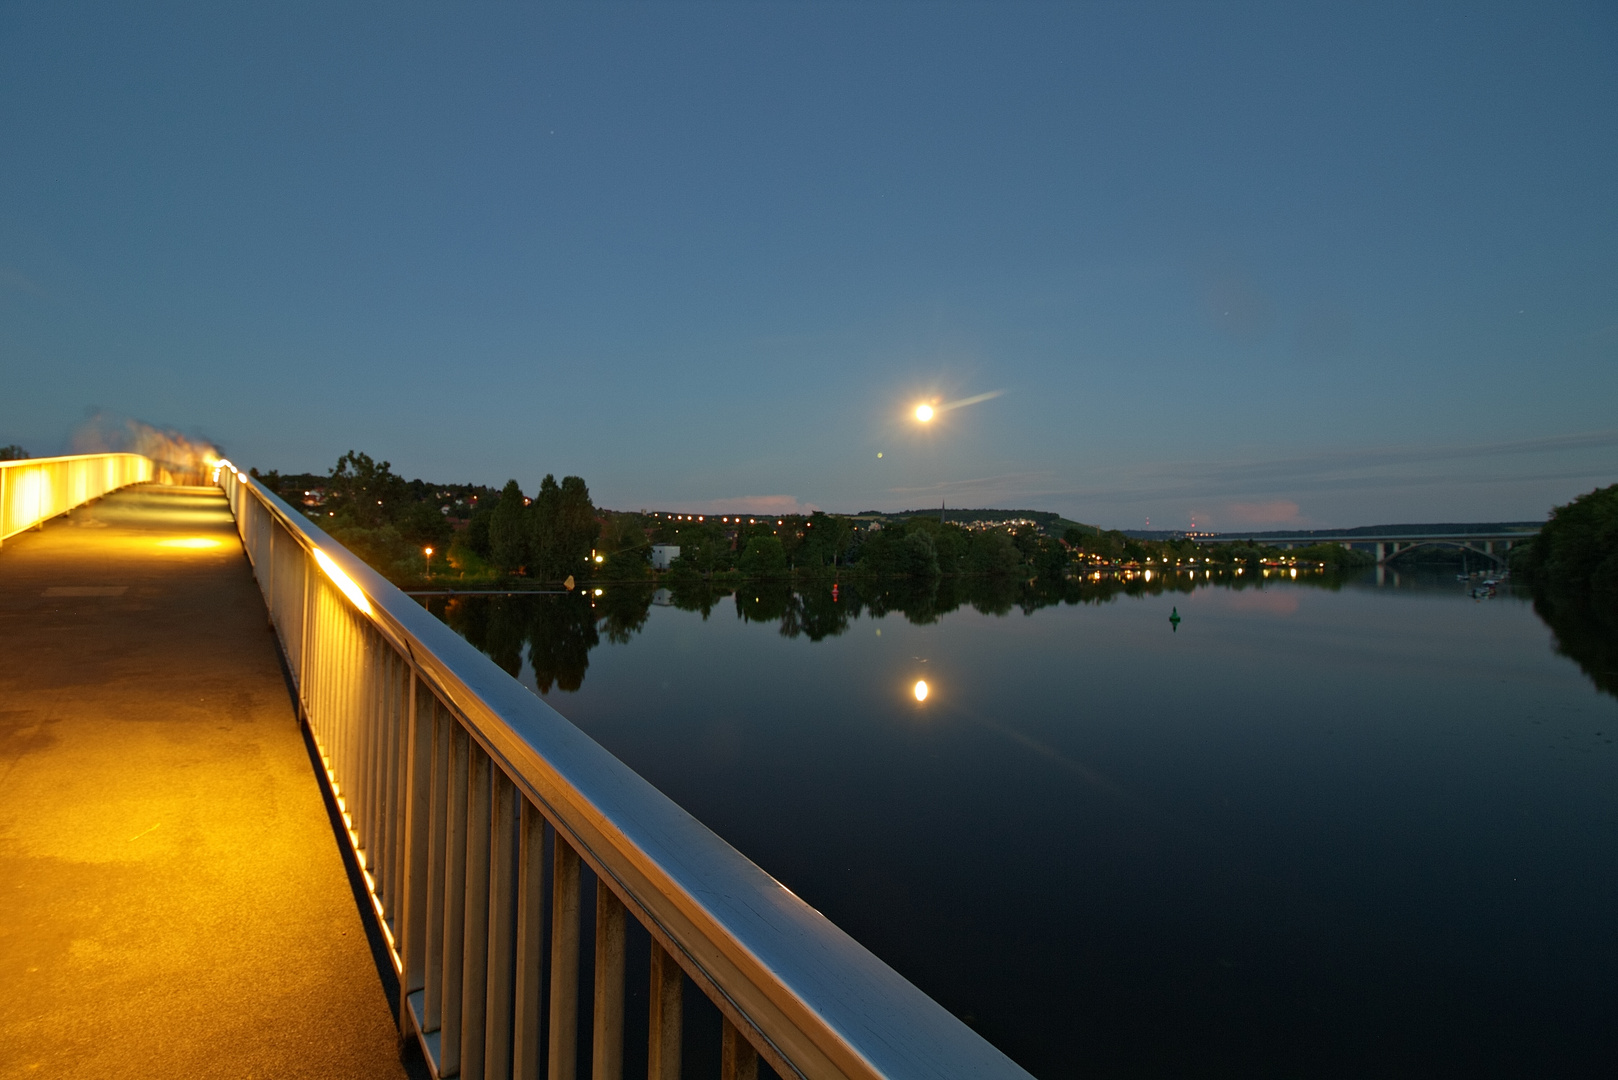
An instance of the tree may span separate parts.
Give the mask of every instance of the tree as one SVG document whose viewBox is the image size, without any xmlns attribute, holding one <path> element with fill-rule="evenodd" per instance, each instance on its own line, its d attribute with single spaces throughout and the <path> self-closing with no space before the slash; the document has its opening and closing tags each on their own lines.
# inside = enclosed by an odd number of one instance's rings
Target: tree
<svg viewBox="0 0 1618 1080">
<path fill-rule="evenodd" d="M 744 576 L 758 578 L 783 577 L 789 573 L 785 550 L 779 538 L 772 536 L 755 536 L 749 540 L 739 562 L 739 569 Z"/>
<path fill-rule="evenodd" d="M 546 581 L 560 581 L 569 576 L 582 577 L 588 571 L 590 554 L 600 528 L 586 483 L 578 476 L 564 477 L 559 486 L 549 473 L 543 480 L 534 504 L 533 533 L 535 542 L 532 573 Z"/>
<path fill-rule="evenodd" d="M 1552 510 L 1550 518 L 1524 552 L 1513 555 L 1513 566 L 1526 574 L 1538 592 L 1587 595 L 1598 607 L 1618 618 L 1618 483 L 1588 493 Z"/>
<path fill-rule="evenodd" d="M 408 493 L 405 481 L 391 470 L 391 462 L 376 462 L 367 454 L 350 451 L 340 458 L 330 474 L 327 484 L 327 506 L 337 517 L 345 519 L 344 524 L 373 529 L 392 519 L 398 508 L 405 502 Z"/>
<path fill-rule="evenodd" d="M 411 502 L 398 514 L 397 527 L 405 540 L 416 550 L 431 546 L 437 552 L 445 552 L 455 533 L 446 516 L 431 502 Z"/>
<path fill-rule="evenodd" d="M 1021 554 L 1011 536 L 1001 528 L 977 531 L 972 537 L 972 544 L 965 561 L 969 573 L 1007 576 L 1015 573 L 1021 561 Z"/>
<path fill-rule="evenodd" d="M 503 488 L 499 501 L 489 518 L 489 534 L 490 560 L 498 569 L 507 574 L 516 573 L 529 562 L 531 531 L 525 500 L 517 480 L 511 479 Z"/>
<path fill-rule="evenodd" d="M 0 461 L 21 460 L 28 459 L 30 455 L 21 445 L 15 444 L 10 444 L 0 448 Z"/>
</svg>

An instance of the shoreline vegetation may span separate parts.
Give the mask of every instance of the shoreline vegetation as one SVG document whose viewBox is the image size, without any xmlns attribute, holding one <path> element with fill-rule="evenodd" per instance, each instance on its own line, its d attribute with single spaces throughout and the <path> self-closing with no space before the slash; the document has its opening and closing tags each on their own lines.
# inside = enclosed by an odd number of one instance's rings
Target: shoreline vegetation
<svg viewBox="0 0 1618 1080">
<path fill-rule="evenodd" d="M 1618 483 L 1589 492 L 1553 509 L 1548 521 L 1533 541 L 1514 550 L 1511 559 L 1512 575 L 1528 581 L 1536 612 L 1555 634 L 1557 651 L 1575 661 L 1602 691 L 1618 697 Z"/>
<path fill-rule="evenodd" d="M 1371 556 L 1327 543 L 1289 550 L 1250 544 L 1200 545 L 1192 539 L 1144 540 L 1037 511 L 955 510 L 793 515 L 704 515 L 616 511 L 595 507 L 583 478 L 545 476 L 531 497 L 513 479 L 500 489 L 402 479 L 384 462 L 350 450 L 327 475 L 252 471 L 254 476 L 397 585 L 414 590 L 488 588 L 515 591 L 615 582 L 734 587 L 744 582 L 819 583 L 897 579 L 935 580 L 972 577 L 1053 583 L 1080 578 L 1278 570 L 1323 573 L 1370 566 Z M 678 546 L 679 554 L 666 569 L 653 570 L 653 545 Z"/>
</svg>

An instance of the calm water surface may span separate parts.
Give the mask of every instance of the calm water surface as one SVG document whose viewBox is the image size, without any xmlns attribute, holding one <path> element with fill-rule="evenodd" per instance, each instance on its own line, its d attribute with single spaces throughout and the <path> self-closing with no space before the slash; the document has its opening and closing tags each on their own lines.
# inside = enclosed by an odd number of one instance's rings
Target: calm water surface
<svg viewBox="0 0 1618 1080">
<path fill-rule="evenodd" d="M 1618 702 L 1554 647 L 1554 637 L 1524 597 L 1470 598 L 1452 574 L 1380 589 L 1371 577 L 1335 589 L 1289 581 L 1132 595 L 1070 589 L 1063 603 L 1012 592 L 964 598 L 913 591 L 861 597 L 849 588 L 682 598 L 689 611 L 630 587 L 600 597 L 432 598 L 428 606 L 632 767 L 1038 1076 L 1608 1076 L 1618 1069 L 1618 929 Z"/>
</svg>

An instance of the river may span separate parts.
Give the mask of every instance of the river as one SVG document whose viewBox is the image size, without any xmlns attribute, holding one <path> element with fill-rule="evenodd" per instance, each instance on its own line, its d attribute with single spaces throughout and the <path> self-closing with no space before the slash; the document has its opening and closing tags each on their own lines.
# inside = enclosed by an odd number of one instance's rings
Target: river
<svg viewBox="0 0 1618 1080">
<path fill-rule="evenodd" d="M 1052 593 L 1027 584 L 959 581 L 869 589 L 744 586 L 739 594 L 617 586 L 565 596 L 423 598 L 426 605 L 598 741 L 1039 1077 L 1610 1075 L 1618 1045 L 1618 700 L 1598 686 L 1611 644 L 1562 641 L 1508 585 L 1489 598 L 1448 575 L 1243 578 L 1071 583 Z"/>
</svg>

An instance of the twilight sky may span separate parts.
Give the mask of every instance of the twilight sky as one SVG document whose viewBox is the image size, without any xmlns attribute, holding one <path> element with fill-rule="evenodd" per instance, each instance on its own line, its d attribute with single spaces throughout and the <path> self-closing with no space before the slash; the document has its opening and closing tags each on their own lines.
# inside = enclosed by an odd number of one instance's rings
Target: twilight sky
<svg viewBox="0 0 1618 1080">
<path fill-rule="evenodd" d="M 546 472 L 583 474 L 600 504 L 622 509 L 1032 507 L 1114 527 L 1235 527 L 1536 518 L 1578 492 L 1618 480 L 1618 8 L 1610 4 L 1048 4 L 838 3 L 93 5 L 0 2 L 0 442 L 59 453 L 96 409 L 214 438 L 242 466 L 325 471 L 350 447 L 389 459 L 406 476 L 535 486 Z M 919 400 L 956 401 L 1000 390 L 921 429 L 906 417 Z"/>
</svg>

